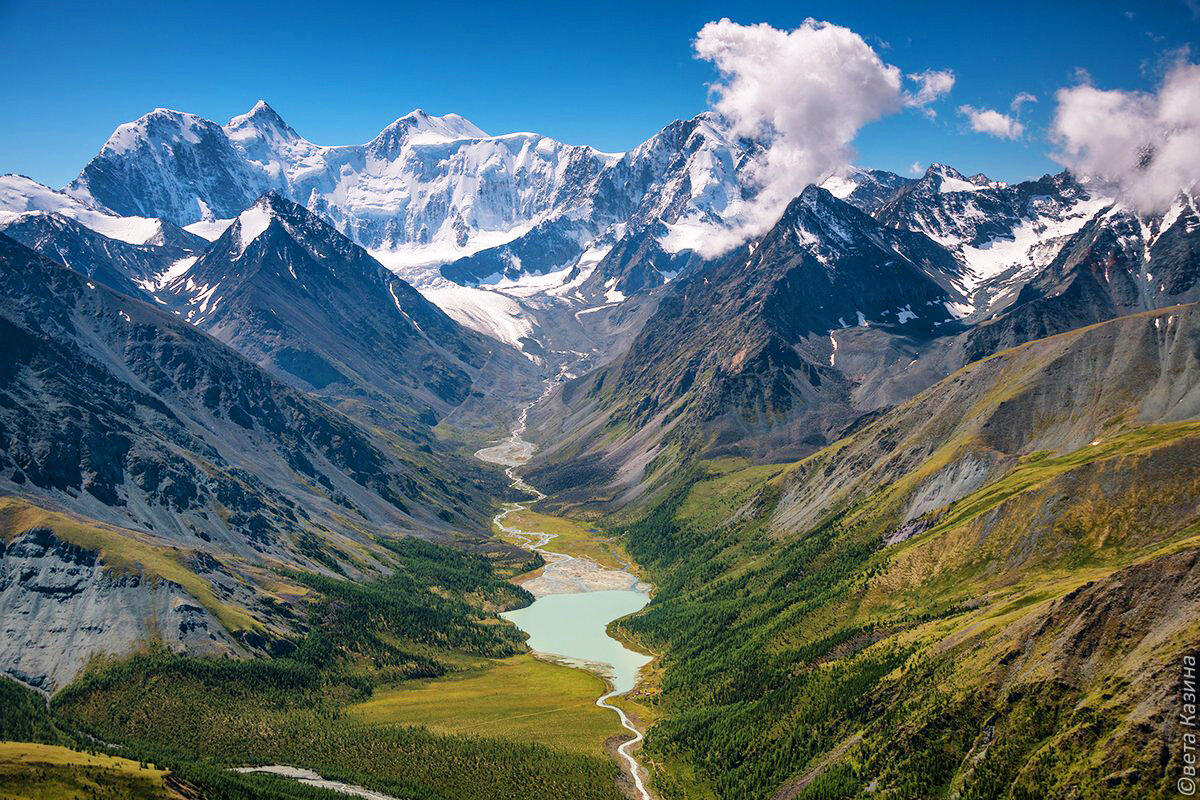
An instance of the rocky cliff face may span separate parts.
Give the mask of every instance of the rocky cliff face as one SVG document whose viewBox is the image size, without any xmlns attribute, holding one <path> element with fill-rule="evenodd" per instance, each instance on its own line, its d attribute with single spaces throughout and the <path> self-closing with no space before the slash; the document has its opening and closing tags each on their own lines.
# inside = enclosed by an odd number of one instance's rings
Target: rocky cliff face
<svg viewBox="0 0 1200 800">
<path fill-rule="evenodd" d="M 157 297 L 184 319 L 226 343 L 279 378 L 346 410 L 349 414 L 391 427 L 417 444 L 436 445 L 426 428 L 466 401 L 483 368 L 493 360 L 517 373 L 531 365 L 498 344 L 462 327 L 317 216 L 271 192 L 243 212 L 188 270 L 167 283 Z"/>
<path fill-rule="evenodd" d="M 8 343 L 0 367 L 4 380 L 0 429 L 7 444 L 0 456 L 0 481 L 7 492 L 29 493 L 87 516 L 194 541 L 214 541 L 236 553 L 295 553 L 300 530 L 331 532 L 331 521 L 347 513 L 359 521 L 341 530 L 347 533 L 358 526 L 408 530 L 421 518 L 438 528 L 436 512 L 470 507 L 470 488 L 398 460 L 386 445 L 336 413 L 276 381 L 237 354 L 187 324 L 45 260 L 9 239 L 0 238 L 0 326 Z"/>
<path fill-rule="evenodd" d="M 0 664 L 7 673 L 29 685 L 48 691 L 63 687 L 96 655 L 121 655 L 152 639 L 173 650 L 213 655 L 244 652 L 244 648 L 225 630 L 219 622 L 178 584 L 105 569 L 95 553 L 61 540 L 46 528 L 33 528 L 0 543 Z"/>
</svg>

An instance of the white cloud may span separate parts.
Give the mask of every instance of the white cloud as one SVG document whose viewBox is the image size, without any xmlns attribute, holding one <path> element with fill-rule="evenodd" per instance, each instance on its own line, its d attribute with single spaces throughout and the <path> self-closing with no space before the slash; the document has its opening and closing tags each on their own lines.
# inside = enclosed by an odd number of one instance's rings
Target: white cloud
<svg viewBox="0 0 1200 800">
<path fill-rule="evenodd" d="M 925 169 L 919 161 L 915 161 L 909 166 L 908 171 L 910 175 L 917 176 L 924 174 Z"/>
<path fill-rule="evenodd" d="M 963 105 L 958 108 L 959 113 L 967 117 L 970 126 L 973 131 L 1011 140 L 1019 138 L 1024 133 L 1024 126 L 1015 117 L 1007 115 L 993 109 L 982 109 L 967 105 Z"/>
<path fill-rule="evenodd" d="M 955 76 L 952 70 L 927 70 L 920 73 L 912 74 L 905 76 L 919 84 L 919 88 L 916 94 L 908 94 L 905 99 L 905 104 L 911 107 L 921 108 L 929 117 L 936 116 L 935 112 L 926 106 L 948 94 L 955 84 Z"/>
<path fill-rule="evenodd" d="M 786 204 L 811 183 L 818 183 L 853 159 L 852 142 L 862 126 L 909 106 L 922 107 L 944 95 L 954 83 L 950 72 L 925 72 L 909 77 L 920 85 L 915 95 L 903 91 L 901 69 L 883 62 L 862 37 L 848 28 L 810 19 L 792 31 L 777 29 L 767 24 L 743 25 L 724 19 L 704 25 L 693 42 L 697 58 L 713 62 L 721 77 L 711 86 L 712 106 L 730 122 L 736 134 L 756 138 L 765 143 L 765 150 L 749 168 L 749 177 L 757 186 L 757 195 L 737 213 L 734 228 L 725 235 L 709 237 L 701 249 L 710 256 L 766 229 L 777 220 Z"/>
<path fill-rule="evenodd" d="M 1022 105 L 1029 103 L 1037 103 L 1038 99 L 1036 95 L 1028 92 L 1019 92 L 1014 98 L 1010 106 L 1011 110 L 1015 113 L 1019 113 Z"/>
<path fill-rule="evenodd" d="M 1057 91 L 1057 106 L 1052 131 L 1060 149 L 1054 157 L 1077 174 L 1116 182 L 1125 200 L 1143 212 L 1165 212 L 1180 191 L 1196 191 L 1200 184 L 1200 65 L 1180 61 L 1169 71 L 1157 92 L 1101 90 L 1087 83 Z"/>
</svg>

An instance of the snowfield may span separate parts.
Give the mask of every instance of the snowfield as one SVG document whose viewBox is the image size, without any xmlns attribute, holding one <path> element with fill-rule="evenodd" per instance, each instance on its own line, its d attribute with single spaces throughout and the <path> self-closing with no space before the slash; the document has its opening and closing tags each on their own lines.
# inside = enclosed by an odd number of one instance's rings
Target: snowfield
<svg viewBox="0 0 1200 800">
<path fill-rule="evenodd" d="M 51 189 L 23 176 L 15 175 L 2 175 L 0 179 L 0 223 L 7 223 L 24 214 L 54 213 L 72 219 L 88 228 L 109 238 L 136 245 L 144 244 L 159 237 L 163 231 L 159 219 L 143 217 L 122 217 L 91 207 L 68 195 Z"/>
</svg>

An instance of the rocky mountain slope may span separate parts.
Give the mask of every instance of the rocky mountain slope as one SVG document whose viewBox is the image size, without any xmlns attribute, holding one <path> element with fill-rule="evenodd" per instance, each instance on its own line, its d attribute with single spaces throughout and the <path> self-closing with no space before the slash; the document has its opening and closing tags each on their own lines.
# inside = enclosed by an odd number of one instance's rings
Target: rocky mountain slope
<svg viewBox="0 0 1200 800">
<path fill-rule="evenodd" d="M 649 610 L 622 624 L 629 635 L 665 656 L 659 721 L 647 738 L 646 753 L 664 765 L 658 787 L 664 797 L 888 797 L 939 796 L 1147 797 L 1174 790 L 1160 759 L 1179 742 L 1176 709 L 1181 659 L 1200 645 L 1197 477 L 1200 473 L 1200 309 L 1193 304 L 1129 316 L 1022 345 L 968 366 L 809 458 L 790 464 L 755 466 L 731 459 L 695 463 L 693 471 L 676 473 L 662 502 L 628 529 L 628 546 L 661 588 Z"/>
<path fill-rule="evenodd" d="M 546 444 L 536 475 L 564 491 L 559 500 L 601 499 L 609 509 L 635 498 L 697 452 L 740 454 L 767 461 L 797 457 L 829 443 L 856 421 L 903 401 L 963 365 L 1004 348 L 1125 314 L 1197 300 L 1195 201 L 1183 195 L 1167 215 L 1139 216 L 1082 186 L 1066 174 L 1008 186 L 934 165 L 921 180 L 901 182 L 887 201 L 862 200 L 873 216 L 811 186 L 769 233 L 723 259 L 694 265 L 687 277 L 661 292 L 660 306 L 621 360 L 568 386 L 534 417 L 533 434 Z M 877 176 L 859 172 L 829 184 L 853 201 L 853 180 L 876 186 Z M 567 492 L 573 485 L 590 487 L 581 493 Z"/>
<path fill-rule="evenodd" d="M 1065 244 L 1052 261 L 1022 284 L 1009 312 L 979 326 L 968 338 L 965 357 L 970 360 L 1024 341 L 1133 312 L 1200 300 L 1200 262 L 1197 258 L 1200 224 L 1195 198 L 1182 195 L 1165 215 L 1146 217 L 1115 204 L 1093 218 Z"/>
<path fill-rule="evenodd" d="M 98 649 L 116 652 L 147 635 L 146 620 L 168 626 L 166 641 L 190 644 L 198 633 L 202 647 L 236 648 L 234 632 L 261 643 L 265 633 L 295 624 L 272 610 L 274 578 L 264 566 L 279 564 L 353 575 L 378 570 L 390 561 L 373 543 L 376 537 L 412 533 L 449 539 L 455 529 L 485 529 L 486 513 L 483 491 L 462 468 L 357 425 L 316 400 L 280 382 L 224 345 L 169 313 L 127 297 L 0 235 L 0 327 L 7 345 L 3 353 L 0 413 L 0 491 L 4 496 L 4 617 L 6 668 L 54 682 L 67 677 Z M 24 645 L 29 618 L 42 619 L 55 634 L 33 649 Z M 91 625 L 78 603 L 104 600 L 94 611 L 112 624 Z M 96 553 L 105 565 L 103 576 L 92 568 Z M 161 605 L 173 614 L 159 617 L 150 613 Z M 49 606 L 37 598 L 57 597 Z"/>
<path fill-rule="evenodd" d="M 185 320 L 225 342 L 278 377 L 351 413 L 406 436 L 432 444 L 427 428 L 467 401 L 485 369 L 492 380 L 514 381 L 533 366 L 505 347 L 458 325 L 425 298 L 312 213 L 272 192 L 242 211 L 226 231 L 186 271 L 168 282 L 156 296 Z"/>
<path fill-rule="evenodd" d="M 108 237 L 70 218 L 54 213 L 25 214 L 7 223 L 0 223 L 0 232 L 49 258 L 126 295 L 151 302 L 165 277 L 190 265 L 208 245 L 207 241 L 176 228 L 176 236 L 152 239 L 150 243 L 134 244 Z"/>
<path fill-rule="evenodd" d="M 568 418 L 563 430 L 577 441 L 582 433 L 602 437 L 611 429 L 654 432 L 628 440 L 638 449 L 633 459 L 653 459 L 673 429 L 685 436 L 701 427 L 713 432 L 714 447 L 726 442 L 748 447 L 754 437 L 769 434 L 784 446 L 825 441 L 852 420 L 851 383 L 836 370 L 836 357 L 829 354 L 831 331 L 854 326 L 887 326 L 922 340 L 954 320 L 946 306 L 952 298 L 947 286 L 959 267 L 956 261 L 924 236 L 888 228 L 822 189 L 812 186 L 789 206 L 775 228 L 759 239 L 683 280 L 668 294 L 621 362 L 589 380 L 588 388 L 572 388 L 570 400 L 597 408 L 596 418 L 581 426 L 578 417 Z M 565 437 L 562 445 L 547 447 L 544 458 L 552 459 L 576 443 Z M 537 435 L 555 439 L 542 429 Z"/>
</svg>

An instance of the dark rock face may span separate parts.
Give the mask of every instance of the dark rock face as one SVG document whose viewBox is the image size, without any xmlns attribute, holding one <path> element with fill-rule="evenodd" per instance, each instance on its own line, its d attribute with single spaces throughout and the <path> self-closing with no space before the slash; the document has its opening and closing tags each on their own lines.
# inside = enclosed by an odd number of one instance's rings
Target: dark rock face
<svg viewBox="0 0 1200 800">
<path fill-rule="evenodd" d="M 46 260 L 12 240 L 0 236 L 0 335 L 6 343 L 0 364 L 0 486 L 88 516 L 181 539 L 219 542 L 233 552 L 288 554 L 299 531 L 328 532 L 334 516 L 348 515 L 367 528 L 410 529 L 418 518 L 474 500 L 468 483 L 453 485 L 434 471 L 418 470 L 397 460 L 382 444 L 341 415 L 287 387 L 203 333 L 144 304 L 126 298 Z"/>
<path fill-rule="evenodd" d="M 443 266 L 440 271 L 447 279 L 466 285 L 477 285 L 497 276 L 515 278 L 528 271 L 546 272 L 568 266 L 578 258 L 583 250 L 581 241 L 585 240 L 592 226 L 582 221 L 563 218 L 545 221 L 535 226 L 533 230 L 510 243 L 485 250 Z"/>
<path fill-rule="evenodd" d="M 659 239 L 666 232 L 661 223 L 655 223 L 640 229 L 629 230 L 603 257 L 592 274 L 580 287 L 580 295 L 590 301 L 601 302 L 608 300 L 612 289 L 622 296 L 631 296 L 644 293 L 662 286 L 669 280 L 684 275 L 704 262 L 694 251 L 666 252 Z"/>
<path fill-rule="evenodd" d="M 476 375 L 495 345 L 460 326 L 345 237 L 305 209 L 273 193 L 264 196 L 238 219 L 186 273 L 167 286 L 162 295 L 176 312 L 289 383 L 377 423 L 399 426 L 407 436 L 428 438 L 418 417 L 428 408 L 440 417 L 466 399 Z"/>
<path fill-rule="evenodd" d="M 1147 228 L 1130 212 L 1100 214 L 1067 243 L 1054 262 L 1022 287 L 1016 301 L 1004 314 L 973 329 L 966 335 L 965 360 L 971 361 L 1017 344 L 1132 313 L 1200 300 L 1200 216 L 1189 202 L 1174 220 L 1153 219 Z"/>
<path fill-rule="evenodd" d="M 181 259 L 197 256 L 209 243 L 167 223 L 162 224 L 166 232 L 159 243 L 136 245 L 103 236 L 73 220 L 56 214 L 27 215 L 0 227 L 1 232 L 52 260 L 69 267 L 119 292 L 138 299 L 151 300 L 147 283 Z"/>
<path fill-rule="evenodd" d="M 221 126 L 195 116 L 165 109 L 157 109 L 139 120 L 118 130 L 109 144 L 85 167 L 80 175 L 67 189 L 73 193 L 86 192 L 91 198 L 120 215 L 160 217 L 182 226 L 203 218 L 228 219 L 248 207 L 263 190 L 262 179 L 237 150 Z"/>
</svg>

